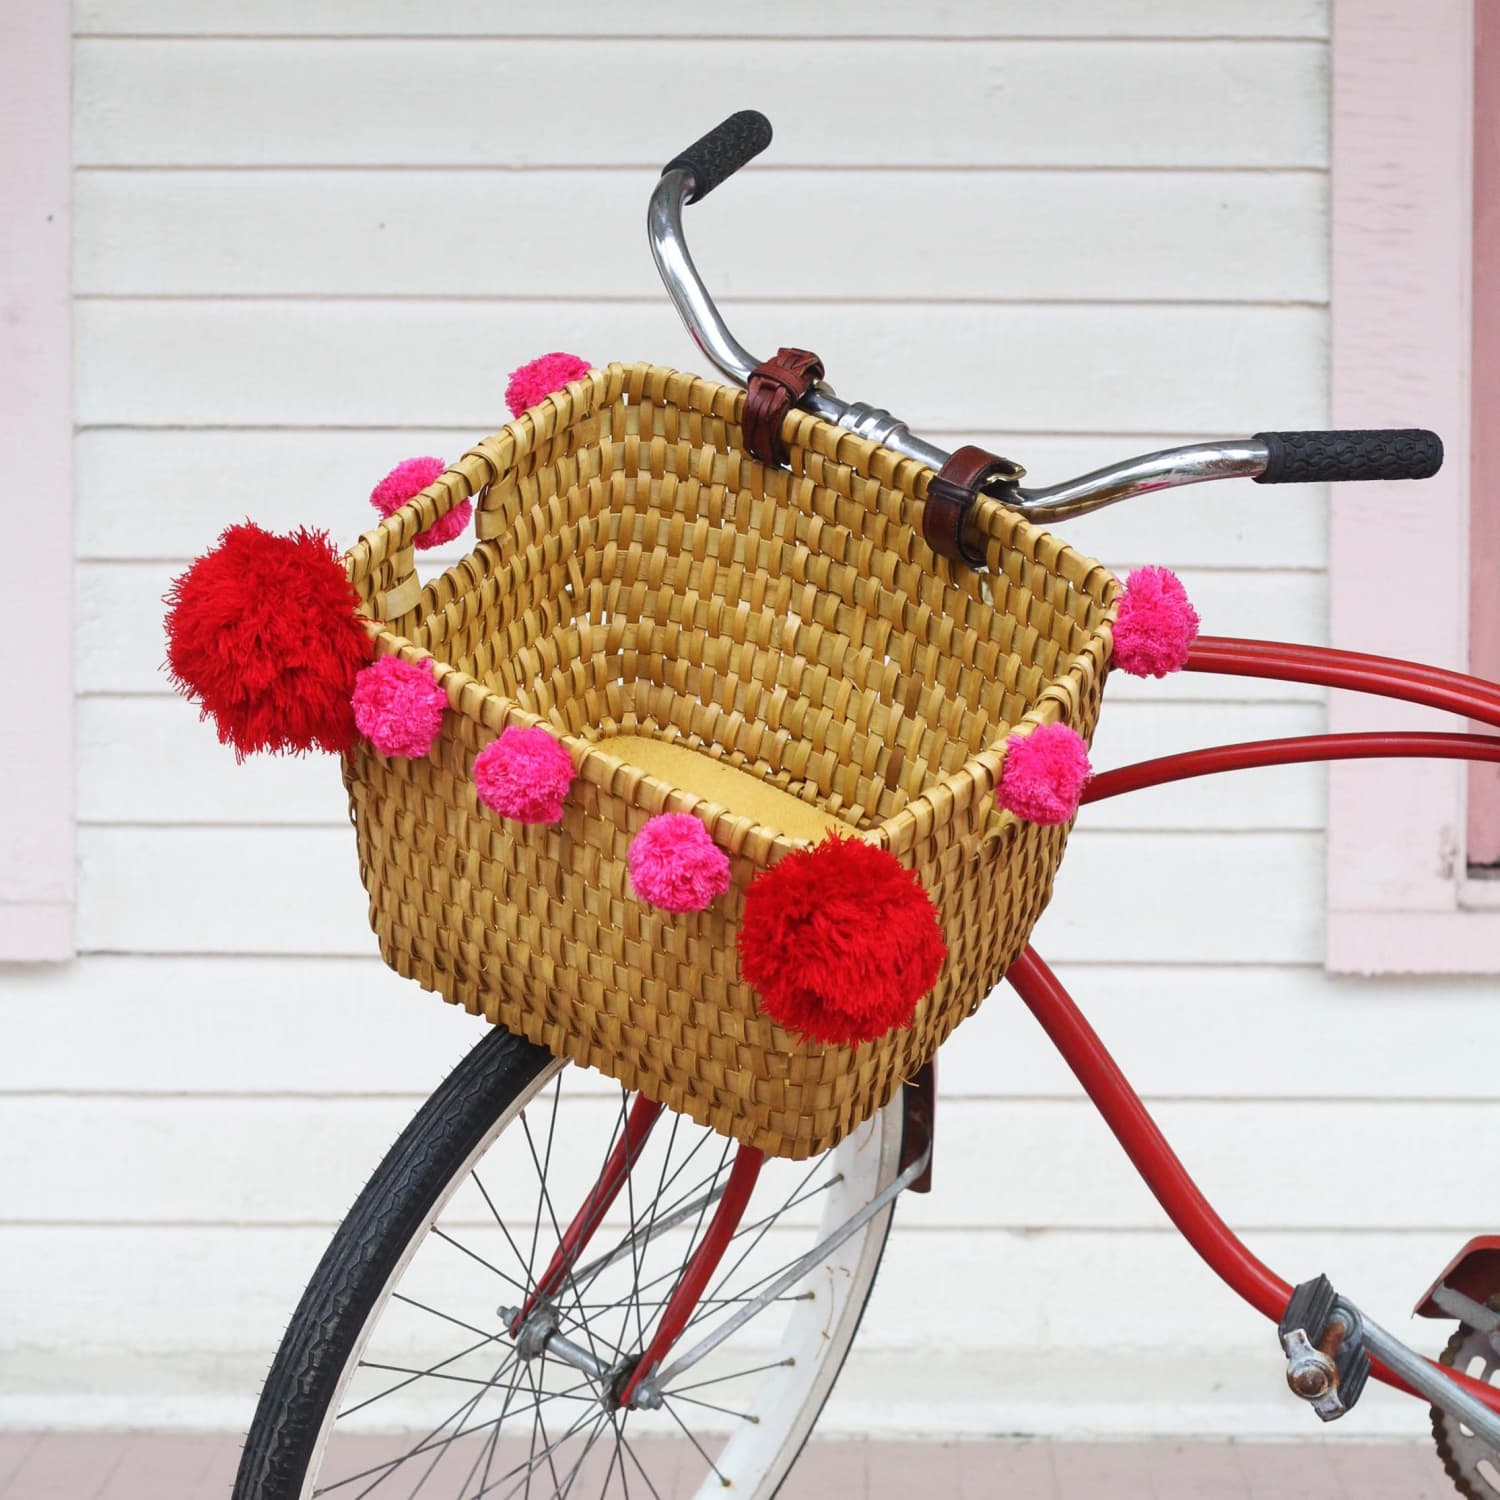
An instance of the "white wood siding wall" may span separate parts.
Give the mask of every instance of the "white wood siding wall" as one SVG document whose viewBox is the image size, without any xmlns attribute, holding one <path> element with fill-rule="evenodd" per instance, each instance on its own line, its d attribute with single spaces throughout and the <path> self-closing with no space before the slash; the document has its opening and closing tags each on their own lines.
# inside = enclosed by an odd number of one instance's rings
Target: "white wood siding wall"
<svg viewBox="0 0 1500 1500">
<path fill-rule="evenodd" d="M 1318 0 L 771 5 L 747 41 L 731 9 L 663 4 L 535 6 L 333 0 L 79 0 L 75 59 L 80 960 L 68 968 L 5 973 L 0 1077 L 1 1421 L 243 1423 L 290 1308 L 334 1224 L 401 1123 L 476 1035 L 475 1023 L 388 974 L 373 955 L 337 773 L 329 762 L 235 764 L 163 683 L 159 600 L 169 578 L 229 520 L 318 523 L 348 539 L 367 524 L 369 484 L 409 452 L 452 453 L 502 422 L 505 373 L 541 351 L 698 365 L 656 285 L 640 226 L 656 165 L 732 107 L 761 106 L 779 129 L 769 160 L 691 211 L 698 257 L 750 347 L 816 346 L 841 390 L 889 404 L 927 432 L 987 440 L 1046 480 L 1173 439 L 1322 423 L 1326 401 L 1327 10 Z M 1322 975 L 1324 778 L 1312 768 L 1194 784 L 1090 811 L 1039 936 L 1230 1221 L 1290 1277 L 1340 1272 L 1392 1322 L 1482 1214 L 1452 1132 L 1500 1128 L 1491 1053 L 1436 1042 L 1469 1030 L 1485 985 L 1328 982 Z M 1308 1431 L 1309 1419 L 1281 1390 L 1273 1335 L 1184 1251 L 1024 1012 L 1002 991 L 944 1053 L 935 1194 L 905 1204 L 836 1421 L 925 1431 Z M 1118 567 L 1155 560 L 1180 568 L 1211 630 L 1324 637 L 1325 495 L 1242 485 L 1146 500 L 1071 528 L 1077 542 Z M 1316 730 L 1323 706 L 1302 691 L 1191 680 L 1114 684 L 1095 759 L 1103 765 L 1204 741 Z M 1370 1399 L 1358 1427 L 1420 1424 L 1422 1412 Z M 900 1374 L 920 1353 L 923 1390 Z"/>
</svg>

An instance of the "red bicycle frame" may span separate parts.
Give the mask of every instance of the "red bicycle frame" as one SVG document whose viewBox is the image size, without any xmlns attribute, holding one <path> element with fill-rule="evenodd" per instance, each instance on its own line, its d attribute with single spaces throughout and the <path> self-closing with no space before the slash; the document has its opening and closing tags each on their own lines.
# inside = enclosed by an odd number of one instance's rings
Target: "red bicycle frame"
<svg viewBox="0 0 1500 1500">
<path fill-rule="evenodd" d="M 1250 1305 L 1276 1323 L 1284 1314 L 1293 1288 L 1255 1257 L 1213 1209 L 1078 1006 L 1043 960 L 1029 946 L 1006 976 L 1069 1065 L 1170 1219 L 1212 1270 Z M 1190 671 L 1265 678 L 1359 691 L 1430 706 L 1500 729 L 1500 687 L 1472 677 L 1394 659 L 1276 642 L 1202 637 L 1186 663 Z M 1223 771 L 1323 761 L 1383 757 L 1430 757 L 1500 762 L 1500 737 L 1464 733 L 1404 732 L 1318 735 L 1212 747 L 1150 760 L 1100 774 L 1087 787 L 1081 801 L 1088 804 L 1136 790 Z M 748 1205 L 762 1159 L 760 1153 L 741 1146 L 708 1232 L 693 1253 L 619 1399 L 627 1403 L 638 1384 L 660 1365 L 690 1316 Z M 517 1328 L 531 1309 L 558 1290 L 625 1180 L 660 1108 L 639 1098 L 595 1186 L 565 1233 L 551 1263 L 514 1321 Z M 1500 1391 L 1451 1369 L 1432 1367 L 1499 1414 Z M 1398 1389 L 1416 1394 L 1405 1382 L 1377 1362 L 1373 1373 Z"/>
<path fill-rule="evenodd" d="M 1028 947 L 1006 978 L 1035 1015 L 1174 1224 L 1215 1273 L 1256 1310 L 1279 1322 L 1293 1289 L 1251 1253 L 1212 1208 L 1075 1002 L 1035 951 Z M 1186 669 L 1348 689 L 1421 704 L 1500 728 L 1500 687 L 1477 678 L 1389 658 L 1284 643 L 1205 637 L 1194 646 Z M 1213 747 L 1135 764 L 1095 777 L 1081 799 L 1088 803 L 1143 788 L 1235 769 L 1372 757 L 1439 757 L 1500 762 L 1500 737 L 1450 733 L 1367 733 L 1311 736 Z M 1500 1390 L 1443 1367 L 1433 1367 L 1493 1411 L 1500 1413 Z M 1410 1387 L 1376 1362 L 1375 1375 L 1409 1394 Z"/>
</svg>

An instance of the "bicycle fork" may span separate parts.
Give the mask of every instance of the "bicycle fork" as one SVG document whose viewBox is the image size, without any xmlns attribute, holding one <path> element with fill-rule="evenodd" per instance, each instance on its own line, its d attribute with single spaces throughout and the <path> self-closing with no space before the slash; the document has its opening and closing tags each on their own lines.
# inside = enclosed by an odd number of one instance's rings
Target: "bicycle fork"
<svg viewBox="0 0 1500 1500">
<path fill-rule="evenodd" d="M 598 1383 L 608 1404 L 615 1407 L 660 1408 L 668 1384 L 787 1292 L 906 1190 L 927 1191 L 932 1155 L 933 1065 L 929 1062 L 904 1089 L 902 1167 L 894 1180 L 714 1329 L 663 1368 L 678 1339 L 691 1322 L 709 1282 L 739 1230 L 766 1156 L 755 1147 L 740 1144 L 728 1175 L 708 1191 L 644 1228 L 648 1237 L 714 1209 L 711 1221 L 683 1268 L 642 1353 L 612 1367 L 562 1333 L 555 1300 L 570 1280 L 585 1282 L 608 1265 L 634 1252 L 638 1237 L 634 1228 L 607 1254 L 574 1269 L 637 1162 L 664 1107 L 638 1094 L 600 1175 L 560 1239 L 555 1253 L 521 1306 L 498 1308 L 523 1360 L 545 1353 L 570 1365 Z"/>
</svg>

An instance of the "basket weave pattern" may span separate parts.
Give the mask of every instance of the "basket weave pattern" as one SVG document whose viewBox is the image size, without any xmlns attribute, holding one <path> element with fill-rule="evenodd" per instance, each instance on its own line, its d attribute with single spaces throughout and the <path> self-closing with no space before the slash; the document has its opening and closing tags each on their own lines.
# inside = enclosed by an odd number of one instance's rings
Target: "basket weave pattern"
<svg viewBox="0 0 1500 1500">
<path fill-rule="evenodd" d="M 853 434 L 795 411 L 783 426 L 791 469 L 766 469 L 741 448 L 743 392 L 658 367 L 613 365 L 569 386 L 477 446 L 351 550 L 347 566 L 383 652 L 432 662 L 452 708 L 430 757 L 390 761 L 365 745 L 344 762 L 372 924 L 387 964 L 443 997 L 768 1153 L 799 1158 L 830 1147 L 892 1096 L 1005 973 L 1047 902 L 1068 830 L 1031 826 L 995 809 L 993 794 L 1008 734 L 1058 720 L 1090 737 L 1098 715 L 1117 586 L 1111 574 L 991 500 L 976 508 L 992 571 L 978 576 L 931 554 L 916 523 L 930 470 Z M 914 1026 L 855 1048 L 804 1044 L 765 1018 L 738 972 L 735 936 L 749 880 L 803 841 L 657 779 L 597 743 L 623 733 L 674 742 L 818 807 L 914 869 L 937 906 L 950 953 L 937 986 L 919 1005 Z M 630 890 L 625 851 L 646 819 L 665 810 L 696 814 L 731 860 L 731 891 L 706 911 L 676 916 L 647 905 Z M 579 772 L 560 824 L 528 826 L 502 819 L 475 798 L 473 757 L 510 724 L 542 725 L 563 739 Z M 478 546 L 459 564 L 421 588 L 412 573 L 412 538 L 466 497 L 476 498 Z"/>
</svg>

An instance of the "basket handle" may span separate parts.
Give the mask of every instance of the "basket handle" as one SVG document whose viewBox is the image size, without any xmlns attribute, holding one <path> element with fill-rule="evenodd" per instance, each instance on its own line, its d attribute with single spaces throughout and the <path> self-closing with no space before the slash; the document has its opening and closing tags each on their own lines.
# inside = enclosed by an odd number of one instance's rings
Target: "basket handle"
<svg viewBox="0 0 1500 1500">
<path fill-rule="evenodd" d="M 381 623 L 392 624 L 417 607 L 423 587 L 416 571 L 414 539 L 448 514 L 458 504 L 477 495 L 493 477 L 494 465 L 486 455 L 473 449 L 446 469 L 434 482 L 360 537 L 345 557 L 348 576 L 369 615 Z"/>
</svg>

